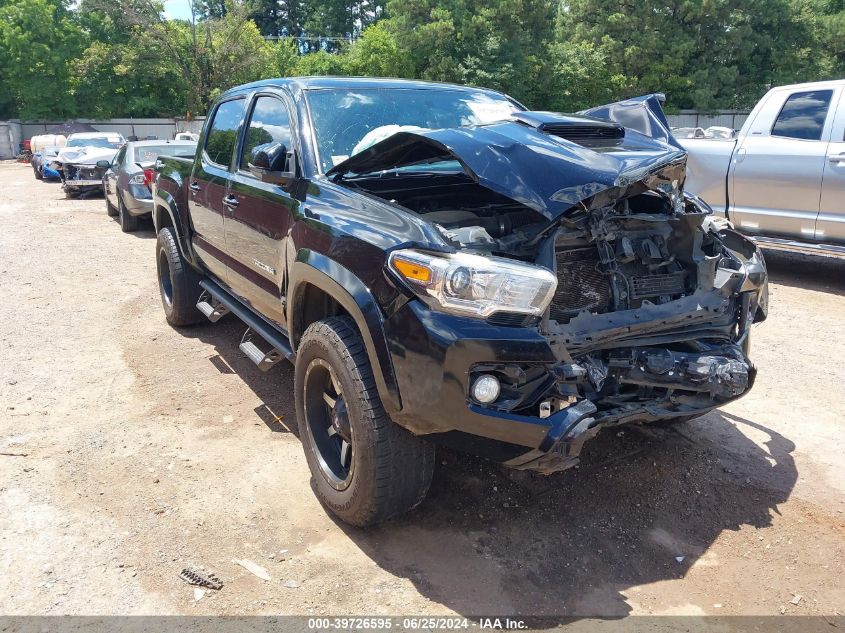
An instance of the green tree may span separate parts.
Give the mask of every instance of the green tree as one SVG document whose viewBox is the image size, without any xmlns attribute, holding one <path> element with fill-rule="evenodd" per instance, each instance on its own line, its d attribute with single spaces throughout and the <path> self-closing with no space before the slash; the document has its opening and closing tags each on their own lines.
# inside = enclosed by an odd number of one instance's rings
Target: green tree
<svg viewBox="0 0 845 633">
<path fill-rule="evenodd" d="M 556 2 L 552 0 L 389 0 L 387 26 L 401 45 L 403 54 L 409 58 L 416 73 L 421 78 L 480 85 L 502 90 L 530 104 L 540 104 L 544 85 L 548 80 L 549 61 L 546 49 L 553 33 Z"/>
<path fill-rule="evenodd" d="M 301 0 L 250 0 L 248 4 L 249 16 L 256 24 L 263 35 L 276 36 L 282 35 L 297 36 L 302 34 L 305 21 L 305 3 Z"/>
<path fill-rule="evenodd" d="M 316 75 L 320 76 L 333 75 L 343 75 L 345 71 L 344 59 L 341 55 L 329 53 L 325 51 L 319 51 L 299 57 L 293 73 L 294 76 L 309 76 Z"/>
<path fill-rule="evenodd" d="M 612 0 L 566 0 L 560 13 L 557 40 L 589 44 L 605 59 L 611 74 L 624 77 L 623 96 L 653 92 L 666 92 L 672 107 L 710 109 L 717 107 L 747 107 L 753 104 L 768 86 L 779 79 L 777 68 L 786 68 L 808 35 L 788 0 L 666 0 L 659 2 L 648 0 L 640 2 Z"/>
<path fill-rule="evenodd" d="M 337 37 L 357 37 L 363 30 L 383 17 L 385 12 L 385 5 L 384 0 L 308 0 L 305 6 L 305 32 L 312 36 Z"/>
<path fill-rule="evenodd" d="M 292 76 L 295 72 L 300 58 L 295 41 L 290 38 L 282 38 L 272 43 L 269 48 L 270 52 L 270 60 L 271 70 L 270 75 L 280 77 Z"/>
<path fill-rule="evenodd" d="M 402 50 L 384 22 L 379 22 L 369 27 L 363 32 L 362 37 L 350 45 L 344 56 L 344 71 L 351 75 L 386 77 L 413 77 L 414 70 L 409 59 Z"/>
<path fill-rule="evenodd" d="M 0 5 L 0 119 L 16 116 L 32 119 L 72 116 L 76 114 L 75 104 L 68 96 L 70 89 L 70 77 L 68 61 L 79 55 L 85 47 L 87 38 L 62 0 L 4 0 Z"/>
</svg>

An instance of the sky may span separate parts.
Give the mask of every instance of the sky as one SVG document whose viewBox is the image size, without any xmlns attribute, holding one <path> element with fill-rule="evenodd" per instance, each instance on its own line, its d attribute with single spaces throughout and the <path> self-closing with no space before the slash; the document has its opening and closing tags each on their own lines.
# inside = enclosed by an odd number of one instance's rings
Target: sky
<svg viewBox="0 0 845 633">
<path fill-rule="evenodd" d="M 190 0 L 166 0 L 164 4 L 165 12 L 173 19 L 179 19 L 190 20 L 191 14 L 190 8 L 191 4 Z"/>
</svg>

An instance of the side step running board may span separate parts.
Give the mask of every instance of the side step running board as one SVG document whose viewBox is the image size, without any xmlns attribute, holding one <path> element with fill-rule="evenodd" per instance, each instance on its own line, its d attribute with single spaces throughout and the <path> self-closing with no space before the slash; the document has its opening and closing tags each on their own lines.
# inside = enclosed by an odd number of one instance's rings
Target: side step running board
<svg viewBox="0 0 845 633">
<path fill-rule="evenodd" d="M 204 291 L 203 296 L 207 293 L 213 301 L 207 303 L 215 312 L 214 305 L 219 304 L 235 315 L 246 324 L 248 328 L 239 346 L 242 352 L 263 371 L 267 371 L 271 367 L 283 359 L 294 360 L 295 356 L 288 339 L 287 333 L 258 315 L 248 308 L 237 298 L 225 289 L 210 279 L 203 279 L 200 284 Z M 272 348 L 269 352 L 265 353 L 253 342 L 254 334 L 268 343 Z M 198 309 L 205 313 L 198 303 Z"/>
<path fill-rule="evenodd" d="M 229 308 L 211 295 L 207 290 L 203 290 L 196 305 L 197 309 L 201 312 L 213 323 L 217 322 L 224 316 L 230 312 Z"/>
<path fill-rule="evenodd" d="M 753 240 L 758 243 L 761 247 L 775 249 L 784 251 L 836 257 L 845 257 L 845 245 L 838 244 L 816 243 L 809 243 L 780 238 L 776 238 L 760 236 L 752 236 Z"/>
<path fill-rule="evenodd" d="M 286 357 L 278 350 L 274 348 L 267 352 L 263 352 L 252 340 L 253 332 L 252 328 L 248 328 L 242 338 L 239 348 L 260 370 L 265 372 L 273 366 Z"/>
</svg>

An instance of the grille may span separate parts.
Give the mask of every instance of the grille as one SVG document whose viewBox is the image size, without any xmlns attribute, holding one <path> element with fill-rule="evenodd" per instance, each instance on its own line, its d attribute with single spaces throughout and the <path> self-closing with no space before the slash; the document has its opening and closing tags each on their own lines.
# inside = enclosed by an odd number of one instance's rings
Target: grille
<svg viewBox="0 0 845 633">
<path fill-rule="evenodd" d="M 487 322 L 492 325 L 496 325 L 508 327 L 522 327 L 530 325 L 539 319 L 532 315 L 502 312 L 497 312 L 492 314 L 487 318 Z"/>
<path fill-rule="evenodd" d="M 612 298 L 608 279 L 599 269 L 598 251 L 593 247 L 575 249 L 558 251 L 556 255 L 558 283 L 550 308 L 550 318 L 559 321 L 567 321 L 583 310 L 600 313 L 608 310 Z"/>
<path fill-rule="evenodd" d="M 651 275 L 631 278 L 631 295 L 632 299 L 636 299 L 666 295 L 676 295 L 685 293 L 685 272 L 677 272 L 675 273 L 656 275 Z"/>
<path fill-rule="evenodd" d="M 73 165 L 67 165 L 67 180 L 94 180 L 101 179 L 101 169 L 94 167 L 79 166 Z"/>
</svg>

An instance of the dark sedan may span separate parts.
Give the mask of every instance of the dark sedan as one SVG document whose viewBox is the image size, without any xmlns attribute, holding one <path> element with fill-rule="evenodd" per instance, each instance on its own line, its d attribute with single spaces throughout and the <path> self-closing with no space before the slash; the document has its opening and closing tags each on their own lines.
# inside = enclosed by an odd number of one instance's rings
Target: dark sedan
<svg viewBox="0 0 845 633">
<path fill-rule="evenodd" d="M 143 218 L 150 216 L 152 209 L 151 183 L 154 176 L 154 166 L 158 156 L 180 156 L 194 158 L 197 144 L 191 141 L 150 140 L 129 142 L 118 152 L 103 177 L 103 184 L 108 215 L 117 217 L 123 232 L 131 232 L 138 229 Z"/>
</svg>

